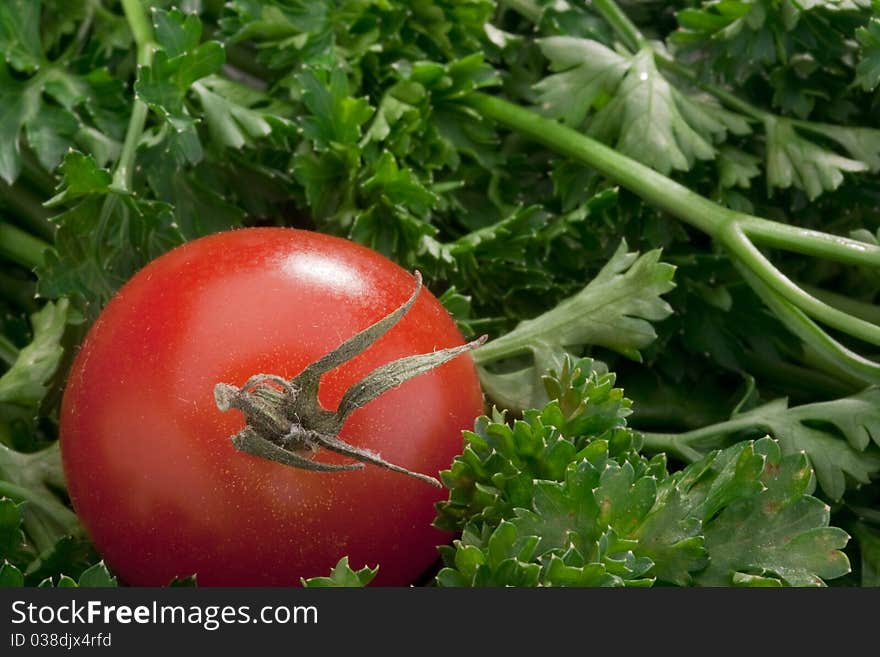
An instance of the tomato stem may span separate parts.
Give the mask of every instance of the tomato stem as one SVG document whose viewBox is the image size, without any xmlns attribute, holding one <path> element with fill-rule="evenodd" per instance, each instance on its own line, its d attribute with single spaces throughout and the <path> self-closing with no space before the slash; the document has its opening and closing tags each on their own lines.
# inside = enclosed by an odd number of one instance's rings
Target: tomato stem
<svg viewBox="0 0 880 657">
<path fill-rule="evenodd" d="M 322 375 L 349 361 L 364 351 L 396 324 L 414 304 L 422 287 L 421 276 L 415 271 L 416 288 L 408 300 L 383 318 L 345 341 L 335 349 L 312 363 L 290 381 L 272 374 L 255 374 L 240 387 L 224 383 L 215 385 L 215 402 L 221 411 L 236 409 L 244 413 L 247 425 L 231 438 L 233 445 L 242 452 L 294 467 L 316 471 L 330 472 L 362 469 L 366 463 L 410 476 L 438 487 L 443 486 L 436 477 L 414 472 L 385 460 L 377 453 L 351 445 L 339 438 L 342 427 L 352 412 L 399 385 L 483 344 L 486 336 L 463 345 L 418 355 L 404 357 L 379 366 L 347 390 L 335 411 L 324 409 L 318 400 L 318 389 Z M 354 459 L 356 463 L 340 464 L 328 463 L 314 460 L 313 455 L 320 447 Z"/>
</svg>

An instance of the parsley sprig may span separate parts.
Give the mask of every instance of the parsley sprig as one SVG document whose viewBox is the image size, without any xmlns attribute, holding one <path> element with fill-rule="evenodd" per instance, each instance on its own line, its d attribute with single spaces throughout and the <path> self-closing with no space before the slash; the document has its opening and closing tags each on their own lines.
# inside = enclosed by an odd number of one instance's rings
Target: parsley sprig
<svg viewBox="0 0 880 657">
<path fill-rule="evenodd" d="M 348 236 L 420 271 L 469 335 L 488 333 L 492 339 L 474 354 L 487 395 L 509 413 L 481 421 L 475 436 L 551 409 L 585 401 L 568 386 L 545 387 L 544 374 L 586 354 L 594 359 L 592 396 L 612 385 L 602 372 L 616 371 L 635 402 L 593 399 L 581 425 L 563 428 L 570 411 L 552 416 L 561 456 L 547 456 L 526 497 L 479 520 L 463 507 L 459 529 L 473 522 L 442 576 L 450 582 L 502 581 L 501 571 L 531 583 L 763 583 L 872 582 L 877 578 L 877 449 L 871 405 L 880 374 L 877 325 L 880 134 L 877 0 L 786 2 L 577 3 L 543 0 L 386 2 L 204 1 L 9 0 L 0 7 L 0 438 L 3 448 L 3 554 L 27 584 L 64 574 L 76 579 L 96 558 L 79 539 L 53 455 L 59 401 L 69 360 L 86 328 L 117 288 L 149 260 L 187 239 L 242 225 L 294 225 Z M 581 521 L 568 543 L 550 523 L 552 503 L 603 481 L 639 486 L 650 471 L 657 489 L 639 500 L 691 500 L 691 561 L 646 552 L 645 516 L 628 511 L 628 533 L 609 519 L 589 516 L 589 494 L 572 502 Z M 781 488 L 799 492 L 805 532 L 767 539 L 805 547 L 803 553 L 768 553 L 768 560 L 716 551 L 735 513 L 758 535 L 767 528 L 743 499 L 714 511 L 696 501 L 703 489 L 680 473 L 699 471 L 710 482 L 733 476 L 760 500 Z M 854 536 L 846 548 L 856 571 L 844 578 L 840 559 L 812 561 L 809 545 L 843 546 L 804 485 L 802 451 L 837 524 Z M 612 422 L 627 448 L 612 445 L 584 466 L 564 444 L 594 442 L 602 422 L 628 414 L 633 429 Z M 369 573 L 341 564 L 328 581 L 367 582 Z"/>
</svg>

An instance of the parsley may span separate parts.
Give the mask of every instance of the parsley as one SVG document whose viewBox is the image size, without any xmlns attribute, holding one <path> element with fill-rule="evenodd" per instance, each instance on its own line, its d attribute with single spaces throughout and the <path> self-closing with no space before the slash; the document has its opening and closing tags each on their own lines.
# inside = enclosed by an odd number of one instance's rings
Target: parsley
<svg viewBox="0 0 880 657">
<path fill-rule="evenodd" d="M 874 17 L 864 27 L 860 27 L 856 32 L 856 37 L 861 47 L 860 58 L 857 68 L 857 80 L 861 85 L 863 89 L 869 91 L 875 89 L 880 83 L 880 19 Z"/>
<path fill-rule="evenodd" d="M 805 453 L 810 459 L 821 487 L 832 500 L 841 500 L 847 488 L 868 483 L 880 470 L 880 459 L 871 446 L 880 446 L 877 440 L 880 435 L 879 390 L 870 388 L 860 394 L 830 402 L 822 402 L 789 408 L 786 399 L 779 399 L 749 410 L 737 413 L 728 421 L 676 436 L 646 435 L 646 444 L 655 450 L 662 445 L 665 450 L 689 461 L 701 456 L 709 444 L 723 445 L 726 437 L 739 434 L 766 433 L 777 439 L 783 451 L 790 454 Z"/>
<path fill-rule="evenodd" d="M 325 577 L 313 577 L 303 580 L 302 585 L 308 588 L 351 587 L 363 587 L 369 584 L 378 572 L 378 567 L 373 568 L 365 567 L 356 571 L 350 568 L 348 557 L 342 557 L 335 567 L 332 569 L 330 575 Z"/>
<path fill-rule="evenodd" d="M 439 525 L 463 530 L 452 548 L 442 548 L 446 567 L 437 574 L 440 586 L 648 586 L 658 583 L 712 586 L 814 586 L 849 572 L 849 562 L 841 551 L 849 537 L 840 529 L 828 527 L 829 507 L 810 495 L 813 475 L 804 454 L 782 455 L 779 445 L 767 437 L 714 452 L 671 475 L 662 456 L 648 459 L 639 453 L 640 437 L 623 422 L 628 406 L 608 374 L 597 374 L 590 361 L 566 362 L 559 374 L 548 377 L 547 384 L 560 397 L 541 409 L 532 409 L 510 427 L 501 413 L 479 419 L 475 432 L 466 434 L 466 446 L 444 478 L 450 489 L 450 500 L 440 506 Z"/>
<path fill-rule="evenodd" d="M 67 367 L 85 330 L 119 287 L 148 261 L 186 240 L 242 225 L 293 225 L 347 236 L 421 272 L 467 334 L 488 333 L 492 339 L 474 354 L 488 398 L 505 411 L 480 420 L 447 478 L 450 496 L 437 521 L 463 532 L 436 581 L 446 584 L 817 584 L 825 581 L 876 582 L 878 435 L 873 407 L 880 378 L 877 295 L 880 290 L 880 125 L 877 120 L 880 37 L 876 0 L 638 3 L 513 0 L 182 2 L 127 0 L 10 0 L 0 6 L 0 490 L 0 581 L 26 584 L 112 581 L 92 552 L 64 498 L 56 445 L 58 407 Z M 373 575 L 341 564 L 309 584 L 366 584 Z M 723 548 L 741 528 L 771 548 Z M 774 532 L 785 513 L 804 518 L 788 535 Z M 843 548 L 856 568 L 846 580 Z M 634 400 L 614 387 L 613 370 Z M 560 509 L 579 520 L 564 527 Z M 821 498 L 834 504 L 830 522 Z"/>
</svg>

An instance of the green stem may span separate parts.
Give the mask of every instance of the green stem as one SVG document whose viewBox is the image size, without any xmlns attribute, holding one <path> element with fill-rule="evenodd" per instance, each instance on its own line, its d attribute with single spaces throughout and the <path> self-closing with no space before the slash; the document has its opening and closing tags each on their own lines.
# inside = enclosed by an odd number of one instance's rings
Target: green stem
<svg viewBox="0 0 880 657">
<path fill-rule="evenodd" d="M 592 6 L 605 20 L 611 27 L 627 48 L 633 51 L 637 51 L 646 46 L 648 42 L 635 25 L 617 4 L 612 0 L 592 0 Z"/>
<path fill-rule="evenodd" d="M 763 121 L 767 116 L 775 116 L 742 99 L 720 86 L 700 80 L 696 72 L 682 65 L 670 58 L 654 51 L 654 59 L 658 66 L 686 80 L 715 97 L 730 108 L 737 111 L 758 121 Z"/>
<path fill-rule="evenodd" d="M 113 182 L 114 187 L 123 191 L 131 191 L 132 187 L 135 157 L 138 144 L 143 133 L 149 111 L 148 107 L 143 101 L 136 99 L 134 103 L 121 153 L 114 173 Z"/>
<path fill-rule="evenodd" d="M 514 330 L 504 334 L 486 343 L 472 352 L 473 361 L 478 366 L 484 366 L 497 361 L 528 353 L 531 351 L 529 336 L 528 332 L 518 332 Z"/>
<path fill-rule="evenodd" d="M 0 222 L 0 257 L 4 257 L 27 269 L 33 269 L 44 264 L 44 252 L 52 247 L 49 244 L 33 236 L 29 233 L 9 223 Z"/>
<path fill-rule="evenodd" d="M 794 398 L 798 395 L 793 391 L 800 391 L 814 397 L 816 395 L 842 397 L 856 393 L 864 387 L 863 383 L 853 382 L 849 377 L 844 380 L 838 377 L 791 363 L 774 359 L 768 359 L 754 352 L 748 351 L 743 354 L 743 360 L 748 372 L 771 383 L 781 384 Z"/>
<path fill-rule="evenodd" d="M 133 106 L 119 158 L 114 171 L 112 185 L 118 192 L 127 193 L 132 191 L 137 148 L 144 131 L 149 110 L 148 106 L 135 95 Z M 122 0 L 123 9 L 137 47 L 137 63 L 139 68 L 150 66 L 155 48 L 151 25 L 139 0 Z M 97 223 L 96 232 L 99 237 L 106 232 L 110 219 L 120 200 L 118 194 L 108 194 L 104 200 Z M 99 238 L 96 245 L 101 243 Z"/>
<path fill-rule="evenodd" d="M 750 240 L 771 248 L 778 248 L 793 252 L 832 260 L 846 264 L 871 267 L 880 267 L 880 246 L 818 231 L 782 224 L 757 217 L 745 216 L 738 223 Z"/>
<path fill-rule="evenodd" d="M 711 236 L 720 239 L 724 225 L 747 216 L 717 204 L 650 168 L 617 152 L 601 143 L 555 121 L 538 115 L 534 112 L 499 98 L 475 92 L 464 101 L 484 116 L 550 147 L 559 154 L 568 156 L 595 169 L 613 181 L 629 189 L 656 207 L 670 213 Z"/>
<path fill-rule="evenodd" d="M 803 283 L 797 283 L 800 287 L 813 296 L 853 316 L 858 317 L 873 324 L 880 325 L 880 306 L 852 298 L 845 295 Z"/>
<path fill-rule="evenodd" d="M 139 50 L 139 64 L 142 50 L 153 46 L 153 36 L 152 27 L 141 0 L 121 0 L 122 7 L 136 44 Z"/>
<path fill-rule="evenodd" d="M 147 105 L 136 96 L 121 153 L 114 174 L 113 185 L 119 189 L 125 191 L 131 191 L 135 157 L 138 144 L 143 133 L 149 110 Z M 139 0 L 122 0 L 123 9 L 137 47 L 137 63 L 139 67 L 147 67 L 151 65 L 155 46 L 151 24 Z"/>
<path fill-rule="evenodd" d="M 742 226 L 746 233 L 769 246 L 775 246 L 806 254 L 824 256 L 838 261 L 871 266 L 880 266 L 880 247 L 844 238 L 781 224 L 731 210 L 711 201 L 652 169 L 566 126 L 497 97 L 477 93 L 467 97 L 466 102 L 483 115 L 522 134 L 529 136 L 555 150 L 597 170 L 615 182 L 629 189 L 653 205 L 676 216 L 716 239 L 723 241 L 724 227 L 734 222 Z"/>
<path fill-rule="evenodd" d="M 880 326 L 871 323 L 852 316 L 821 301 L 800 288 L 771 264 L 765 257 L 747 238 L 741 227 L 732 224 L 727 231 L 728 235 L 725 244 L 738 261 L 748 267 L 770 289 L 794 306 L 829 326 L 836 328 L 858 338 L 875 345 L 880 345 Z"/>
<path fill-rule="evenodd" d="M 658 453 L 662 452 L 676 457 L 680 460 L 686 463 L 692 463 L 702 458 L 703 454 L 681 440 L 682 434 L 642 433 L 643 443 L 642 449 L 647 452 L 652 453 Z"/>
<path fill-rule="evenodd" d="M 706 452 L 723 447 L 727 436 L 737 432 L 757 429 L 753 418 L 734 419 L 679 434 L 652 433 L 648 432 L 641 434 L 643 438 L 643 448 L 649 452 L 663 452 L 672 453 L 687 462 L 693 462 L 703 457 Z"/>
<path fill-rule="evenodd" d="M 746 281 L 782 323 L 811 349 L 815 356 L 816 364 L 833 376 L 838 376 L 843 373 L 861 382 L 876 385 L 880 384 L 880 366 L 845 347 L 820 328 L 801 310 L 782 298 L 768 286 L 748 266 L 734 260 L 734 263 Z"/>
<path fill-rule="evenodd" d="M 841 312 L 800 290 L 769 263 L 748 240 L 749 234 L 766 244 L 808 254 L 826 256 L 839 261 L 875 267 L 880 266 L 880 247 L 772 222 L 724 208 L 661 174 L 566 126 L 497 97 L 474 93 L 463 101 L 483 116 L 549 147 L 558 153 L 595 169 L 613 181 L 627 188 L 652 205 L 675 216 L 707 234 L 733 254 L 735 262 L 747 281 L 786 325 L 819 355 L 831 372 L 837 373 L 841 370 L 868 383 L 880 383 L 880 366 L 848 349 L 829 336 L 805 314 L 805 310 L 830 325 L 873 343 L 880 339 L 876 326 Z M 479 357 L 486 358 L 504 346 L 496 343 L 491 349 L 484 348 Z"/>
<path fill-rule="evenodd" d="M 615 182 L 627 188 L 655 206 L 676 216 L 723 243 L 725 226 L 736 223 L 748 237 L 766 246 L 829 259 L 845 263 L 873 267 L 880 267 L 880 246 L 798 227 L 782 224 L 731 210 L 703 197 L 665 176 L 566 126 L 499 98 L 476 93 L 465 101 L 483 115 L 522 134 L 529 136 L 555 150 L 597 170 Z"/>
</svg>

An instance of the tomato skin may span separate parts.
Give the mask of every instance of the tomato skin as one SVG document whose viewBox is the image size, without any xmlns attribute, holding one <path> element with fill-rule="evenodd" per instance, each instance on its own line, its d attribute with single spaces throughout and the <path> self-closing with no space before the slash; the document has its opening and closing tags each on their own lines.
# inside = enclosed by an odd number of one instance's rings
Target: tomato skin
<svg viewBox="0 0 880 657">
<path fill-rule="evenodd" d="M 229 439 L 245 425 L 241 412 L 219 412 L 212 396 L 216 382 L 240 385 L 253 374 L 270 373 L 292 378 L 311 362 L 401 305 L 414 290 L 414 277 L 379 254 L 345 240 L 313 232 L 281 228 L 253 228 L 226 232 L 189 242 L 147 265 L 111 300 L 89 332 L 73 364 L 62 403 L 60 435 L 63 464 L 73 507 L 109 567 L 129 585 L 156 586 L 196 573 L 199 585 L 250 586 L 297 585 L 300 577 L 326 575 L 341 556 L 349 555 L 353 567 L 380 565 L 376 585 L 409 585 L 437 559 L 436 547 L 449 537 L 430 526 L 443 491 L 410 477 L 370 465 L 359 471 L 332 473 L 301 470 L 238 452 Z M 461 432 L 483 411 L 480 386 L 471 358 L 465 354 L 382 395 L 351 415 L 339 436 L 346 442 L 378 452 L 384 459 L 418 473 L 438 474 L 462 448 Z M 403 356 L 463 344 L 462 336 L 441 304 L 425 288 L 405 318 L 365 352 L 323 377 L 319 397 L 323 406 L 333 409 L 346 389 L 378 365 Z M 315 458 L 330 462 L 347 461 L 322 449 Z"/>
</svg>

